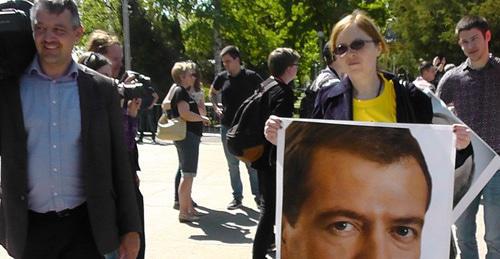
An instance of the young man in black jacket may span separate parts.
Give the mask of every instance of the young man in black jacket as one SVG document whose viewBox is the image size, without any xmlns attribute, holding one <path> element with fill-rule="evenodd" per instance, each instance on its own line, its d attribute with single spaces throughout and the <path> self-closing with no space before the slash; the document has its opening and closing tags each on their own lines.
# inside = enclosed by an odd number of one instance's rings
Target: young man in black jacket
<svg viewBox="0 0 500 259">
<path fill-rule="evenodd" d="M 266 92 L 262 99 L 264 106 L 265 104 L 263 118 L 267 119 L 271 115 L 275 115 L 281 117 L 292 117 L 293 115 L 295 97 L 294 96 L 291 83 L 296 76 L 298 69 L 300 55 L 295 50 L 288 48 L 277 48 L 271 52 L 268 58 L 268 64 L 272 79 L 276 80 L 278 84 Z M 268 250 L 274 243 L 274 237 L 273 230 L 275 215 L 276 189 L 276 167 L 275 163 L 276 157 L 276 146 L 266 141 L 264 155 L 258 160 L 251 164 L 253 168 L 257 169 L 259 182 L 259 186 L 263 199 L 264 204 L 253 245 L 253 258 L 257 259 L 265 258 Z M 262 125 L 266 122 L 262 120 Z"/>
</svg>

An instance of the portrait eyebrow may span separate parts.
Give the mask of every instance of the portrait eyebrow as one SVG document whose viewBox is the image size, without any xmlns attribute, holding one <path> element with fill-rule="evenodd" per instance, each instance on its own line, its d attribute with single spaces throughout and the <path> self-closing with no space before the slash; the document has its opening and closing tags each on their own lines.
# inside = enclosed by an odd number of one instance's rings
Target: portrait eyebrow
<svg viewBox="0 0 500 259">
<path fill-rule="evenodd" d="M 356 220 L 363 222 L 369 222 L 368 218 L 356 212 L 350 210 L 340 209 L 331 209 L 320 213 L 315 217 L 315 221 L 319 222 L 323 222 L 327 221 L 332 218 L 337 217 L 344 217 Z"/>
<path fill-rule="evenodd" d="M 421 230 L 423 227 L 424 223 L 424 219 L 420 217 L 401 217 L 392 221 L 393 224 L 400 225 L 417 225 Z"/>
</svg>

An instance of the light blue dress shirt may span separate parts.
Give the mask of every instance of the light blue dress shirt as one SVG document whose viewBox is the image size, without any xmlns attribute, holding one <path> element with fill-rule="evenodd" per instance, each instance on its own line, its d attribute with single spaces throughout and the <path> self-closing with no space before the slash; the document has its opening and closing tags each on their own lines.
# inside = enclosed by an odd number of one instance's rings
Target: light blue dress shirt
<svg viewBox="0 0 500 259">
<path fill-rule="evenodd" d="M 84 184 L 81 165 L 81 127 L 80 104 L 77 81 L 78 71 L 77 64 L 73 61 L 65 75 L 54 80 L 45 75 L 39 65 L 38 59 L 37 56 L 21 77 L 20 89 L 25 128 L 27 135 L 28 169 L 28 209 L 41 213 L 52 211 L 59 211 L 78 206 L 85 201 Z"/>
</svg>

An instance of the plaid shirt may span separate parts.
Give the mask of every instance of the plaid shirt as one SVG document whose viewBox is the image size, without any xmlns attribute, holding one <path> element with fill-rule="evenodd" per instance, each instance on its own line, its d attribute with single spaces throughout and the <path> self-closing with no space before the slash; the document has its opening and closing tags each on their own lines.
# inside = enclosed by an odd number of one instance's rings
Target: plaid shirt
<svg viewBox="0 0 500 259">
<path fill-rule="evenodd" d="M 499 154 L 500 152 L 500 58 L 490 56 L 490 58 L 485 66 L 477 71 L 471 68 L 469 58 L 459 66 L 451 70 L 445 74 L 439 83 L 437 92 L 439 97 L 447 104 L 452 104 L 459 118 L 463 121 Z"/>
</svg>

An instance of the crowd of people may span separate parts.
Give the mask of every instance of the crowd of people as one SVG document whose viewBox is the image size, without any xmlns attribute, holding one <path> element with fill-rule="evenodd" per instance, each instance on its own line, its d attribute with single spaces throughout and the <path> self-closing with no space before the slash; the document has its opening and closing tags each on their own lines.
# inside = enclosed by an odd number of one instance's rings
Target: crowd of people
<svg viewBox="0 0 500 259">
<path fill-rule="evenodd" d="M 5 101 L 0 104 L 0 132 L 2 191 L 0 214 L 0 242 L 13 258 L 145 258 L 144 202 L 140 187 L 138 142 L 142 142 L 145 129 L 149 128 L 155 141 L 155 124 L 152 109 L 159 97 L 151 87 L 140 95 L 127 94 L 127 84 L 138 83 L 140 75 L 124 71 L 122 45 L 116 36 L 101 30 L 91 32 L 86 51 L 76 62 L 73 58 L 73 49 L 84 33 L 77 6 L 73 0 L 37 0 L 31 11 L 32 28 L 37 52 L 32 62 L 18 80 L 6 82 Z M 395 123 L 432 123 L 433 111 L 428 92 L 435 93 L 468 125 L 452 125 L 456 139 L 456 167 L 473 154 L 470 136 L 470 128 L 500 154 L 500 101 L 500 59 L 488 53 L 492 36 L 485 17 L 466 16 L 458 22 L 456 29 L 459 45 L 468 59 L 458 66 L 447 64 L 444 57 L 420 62 L 419 75 L 414 81 L 402 83 L 396 75 L 378 70 L 378 57 L 389 50 L 384 38 L 371 18 L 361 11 L 355 11 L 335 24 L 323 52 L 326 68 L 320 72 L 309 89 L 314 94 L 313 101 L 300 116 L 318 119 L 364 121 Z M 241 104 L 265 83 L 276 84 L 262 95 L 264 135 L 266 139 L 263 155 L 256 162 L 246 163 L 253 199 L 260 210 L 260 217 L 253 245 L 253 258 L 264 258 L 275 249 L 276 173 L 276 147 L 280 118 L 293 117 L 295 98 L 292 85 L 299 68 L 300 53 L 290 48 L 275 48 L 266 59 L 270 75 L 265 81 L 258 73 L 243 67 L 239 48 L 230 44 L 221 50 L 220 57 L 225 70 L 214 77 L 209 94 L 214 112 L 221 123 L 221 138 L 232 189 L 232 199 L 227 206 L 228 211 L 238 209 L 243 205 L 243 191 L 238 158 L 229 151 L 226 135 Z M 174 141 L 179 165 L 175 177 L 174 209 L 179 209 L 178 221 L 182 223 L 198 221 L 203 214 L 191 197 L 193 182 L 198 170 L 199 148 L 204 126 L 210 124 L 200 79 L 200 70 L 195 62 L 187 60 L 175 63 L 170 72 L 174 82 L 161 104 L 162 110 L 172 118 L 179 117 L 186 121 L 186 138 Z M 462 259 L 479 259 L 476 238 L 476 213 L 482 196 L 486 229 L 487 259 L 500 258 L 500 171 L 498 171 L 478 196 L 456 222 L 456 238 Z M 367 251 L 362 249 L 353 258 L 367 258 Z M 450 258 L 456 258 L 456 249 L 452 241 Z"/>
</svg>

